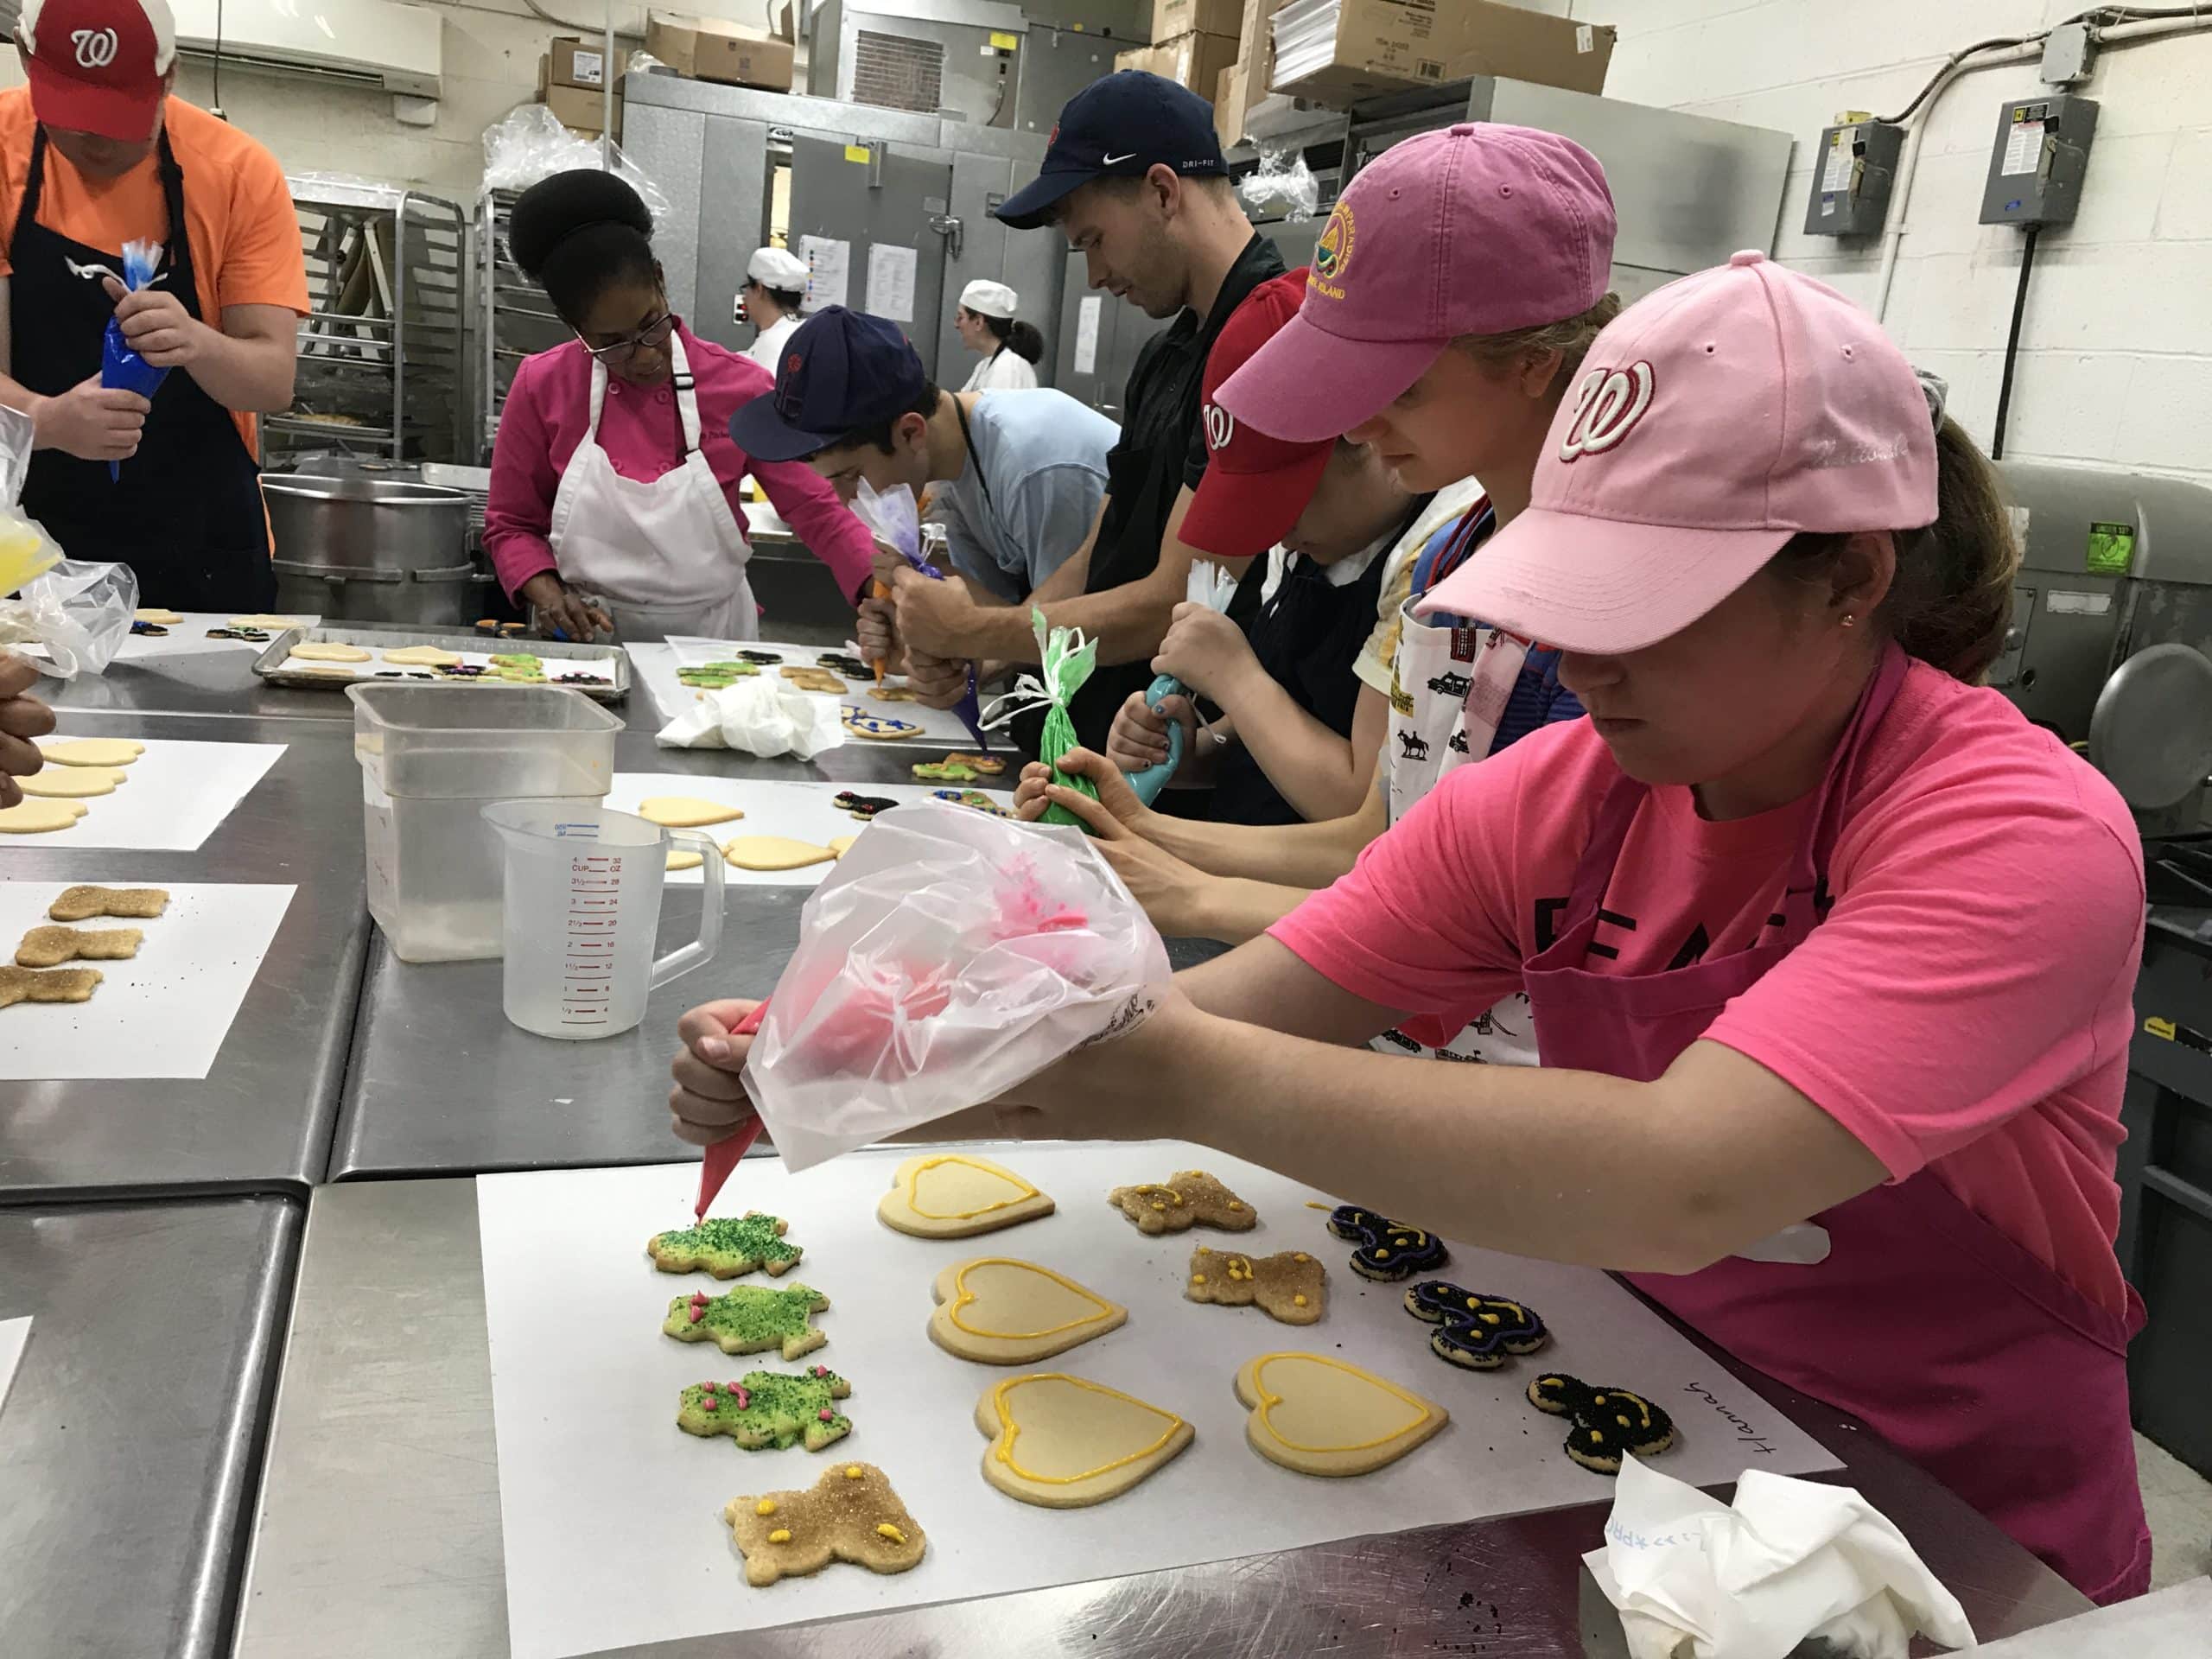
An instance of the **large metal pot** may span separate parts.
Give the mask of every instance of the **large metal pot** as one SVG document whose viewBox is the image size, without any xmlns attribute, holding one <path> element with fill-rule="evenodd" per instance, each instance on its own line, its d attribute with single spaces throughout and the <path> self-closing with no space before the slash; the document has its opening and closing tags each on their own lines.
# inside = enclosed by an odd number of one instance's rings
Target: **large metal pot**
<svg viewBox="0 0 2212 1659">
<path fill-rule="evenodd" d="M 471 623 L 481 611 L 481 589 L 492 578 L 469 556 L 470 496 L 464 491 L 413 482 L 365 477 L 263 474 L 261 482 L 271 523 L 278 609 L 310 612 L 330 619 L 433 625 Z"/>
</svg>

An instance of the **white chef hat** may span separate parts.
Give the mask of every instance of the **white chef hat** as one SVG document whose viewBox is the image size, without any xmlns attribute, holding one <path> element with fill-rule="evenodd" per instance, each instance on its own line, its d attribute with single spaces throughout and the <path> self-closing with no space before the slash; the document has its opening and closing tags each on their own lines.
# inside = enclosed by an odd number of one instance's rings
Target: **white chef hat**
<svg viewBox="0 0 2212 1659">
<path fill-rule="evenodd" d="M 761 247 L 752 255 L 747 267 L 747 278 L 772 289 L 791 291 L 804 289 L 809 276 L 809 269 L 806 264 L 785 250 L 772 247 Z"/>
<path fill-rule="evenodd" d="M 1014 289 L 1001 283 L 981 279 L 969 283 L 961 293 L 959 303 L 969 310 L 978 315 L 1005 320 L 1012 320 L 1016 313 L 1018 296 Z"/>
</svg>

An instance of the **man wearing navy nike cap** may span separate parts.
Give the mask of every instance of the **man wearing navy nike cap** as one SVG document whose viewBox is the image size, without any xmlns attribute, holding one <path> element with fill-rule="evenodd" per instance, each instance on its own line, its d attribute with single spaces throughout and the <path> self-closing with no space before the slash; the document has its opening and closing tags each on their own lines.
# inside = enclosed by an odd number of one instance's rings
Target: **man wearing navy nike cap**
<svg viewBox="0 0 2212 1659">
<path fill-rule="evenodd" d="M 1155 319 L 1174 319 L 1140 354 L 1122 400 L 1122 436 L 1109 457 L 1108 492 L 1088 542 L 1032 595 L 1054 626 L 1077 626 L 1099 642 L 1099 667 L 1071 708 L 1079 736 L 1094 748 L 1103 745 L 1120 703 L 1152 680 L 1149 661 L 1185 594 L 1192 552 L 1176 534 L 1208 458 L 1198 410 L 1204 363 L 1224 322 L 1256 286 L 1286 269 L 1275 245 L 1255 233 L 1238 204 L 1205 101 L 1179 85 L 1142 72 L 1122 71 L 1091 84 L 1064 107 L 1038 177 L 997 208 L 996 217 L 1016 230 L 1055 226 L 1086 260 L 1090 285 L 1127 299 Z M 926 690 L 928 658 L 942 658 L 963 683 L 969 660 L 1035 661 L 1027 607 L 979 607 L 959 588 L 898 572 L 892 602 L 897 632 Z"/>
</svg>

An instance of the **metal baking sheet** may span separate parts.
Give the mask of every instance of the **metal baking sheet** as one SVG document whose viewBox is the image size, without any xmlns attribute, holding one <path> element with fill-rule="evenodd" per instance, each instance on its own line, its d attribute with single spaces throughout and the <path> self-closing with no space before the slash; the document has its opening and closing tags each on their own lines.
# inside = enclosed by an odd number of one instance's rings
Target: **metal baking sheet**
<svg viewBox="0 0 2212 1659">
<path fill-rule="evenodd" d="M 305 643 L 345 644 L 379 652 L 417 645 L 429 645 L 458 652 L 486 653 L 487 648 L 528 652 L 548 662 L 566 659 L 612 660 L 613 684 L 610 687 L 576 686 L 569 688 L 601 702 L 620 702 L 628 698 L 632 672 L 627 652 L 619 644 L 590 644 L 512 637 L 495 641 L 473 629 L 416 630 L 356 627 L 335 624 L 276 632 L 254 663 L 254 673 L 270 684 L 342 693 L 353 680 L 288 671 L 284 665 L 295 645 Z M 482 683 L 471 679 L 427 682 L 480 688 Z M 373 675 L 355 677 L 375 681 Z"/>
</svg>

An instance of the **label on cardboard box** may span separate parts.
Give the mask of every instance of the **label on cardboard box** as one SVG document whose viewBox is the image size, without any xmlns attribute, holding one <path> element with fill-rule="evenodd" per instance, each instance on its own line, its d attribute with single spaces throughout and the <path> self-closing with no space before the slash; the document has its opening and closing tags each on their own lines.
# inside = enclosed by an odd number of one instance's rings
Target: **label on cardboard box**
<svg viewBox="0 0 2212 1659">
<path fill-rule="evenodd" d="M 595 51 L 578 51 L 570 57 L 570 68 L 575 85 L 598 87 L 604 84 L 604 58 L 602 54 Z"/>
</svg>

